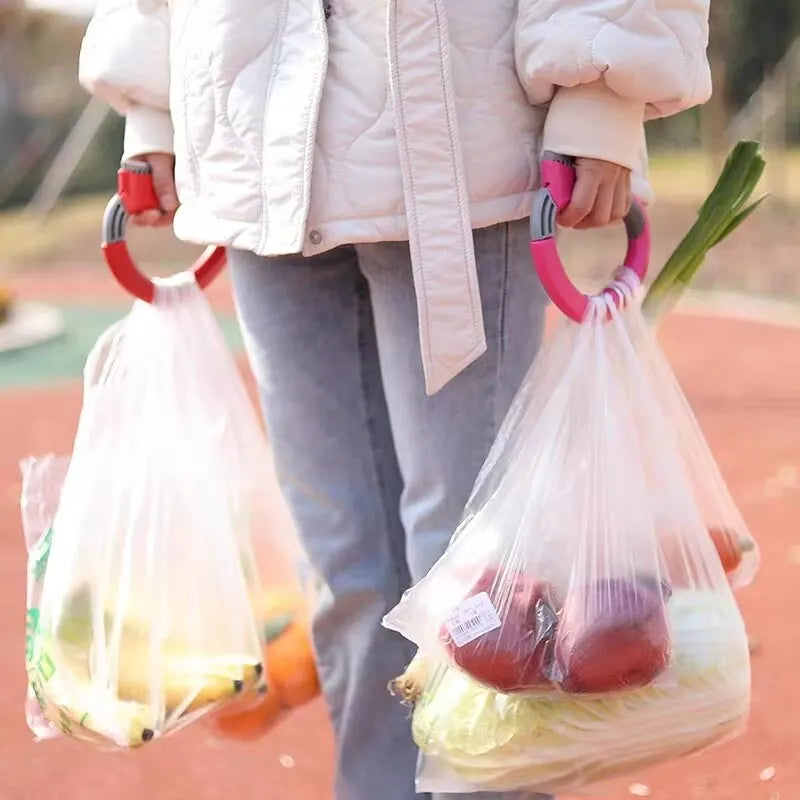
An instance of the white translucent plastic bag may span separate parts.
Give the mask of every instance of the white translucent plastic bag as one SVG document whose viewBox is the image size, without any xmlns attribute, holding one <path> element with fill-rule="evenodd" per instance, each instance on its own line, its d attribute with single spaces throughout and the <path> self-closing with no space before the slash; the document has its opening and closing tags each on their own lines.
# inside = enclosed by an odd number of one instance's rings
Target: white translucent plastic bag
<svg viewBox="0 0 800 800">
<path fill-rule="evenodd" d="M 714 542 L 731 586 L 736 590 L 747 587 L 756 576 L 760 563 L 760 551 L 729 491 L 711 451 L 691 408 L 663 352 L 657 342 L 653 328 L 637 325 L 635 329 L 637 351 L 663 410 L 665 422 L 671 426 L 675 444 L 682 458 L 687 477 L 700 514 Z M 671 504 L 665 500 L 657 507 L 666 515 L 671 514 Z"/>
<path fill-rule="evenodd" d="M 253 609 L 261 591 L 252 540 L 269 518 L 264 502 L 271 464 L 266 440 L 224 338 L 211 310 L 190 275 L 159 284 L 154 304 L 137 302 L 128 316 L 103 334 L 87 360 L 83 406 L 71 458 L 25 462 L 22 507 L 29 561 L 26 660 L 29 679 L 28 723 L 39 739 L 63 733 L 113 748 L 138 746 L 263 687 L 264 657 L 261 632 Z M 289 580 L 298 551 L 291 536 L 270 542 L 270 574 Z"/>
<path fill-rule="evenodd" d="M 415 704 L 413 729 L 421 754 L 418 791 L 461 792 L 521 790 L 562 793 L 576 790 L 702 749 L 741 732 L 750 704 L 750 665 L 745 629 L 708 525 L 725 524 L 749 539 L 680 390 L 632 298 L 632 282 L 625 285 L 629 308 L 620 313 L 609 299 L 595 299 L 583 324 L 566 323 L 544 347 L 518 394 L 476 484 L 462 522 L 443 557 L 387 617 L 384 623 L 416 643 L 421 653 L 397 686 Z"/>
</svg>

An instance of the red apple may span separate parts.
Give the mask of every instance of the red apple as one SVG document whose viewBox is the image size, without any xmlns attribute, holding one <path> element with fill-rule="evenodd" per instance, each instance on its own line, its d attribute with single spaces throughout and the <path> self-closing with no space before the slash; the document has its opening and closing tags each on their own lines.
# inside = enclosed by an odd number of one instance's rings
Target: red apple
<svg viewBox="0 0 800 800">
<path fill-rule="evenodd" d="M 632 580 L 608 578 L 570 592 L 560 619 L 556 648 L 556 660 L 561 677 L 560 684 L 565 691 L 572 693 L 600 693 L 637 688 L 651 683 L 668 665 L 670 649 L 670 637 L 665 603 L 669 596 L 669 588 L 655 580 L 636 579 Z"/>
<path fill-rule="evenodd" d="M 442 627 L 440 636 L 453 662 L 461 669 L 479 682 L 501 693 L 521 692 L 541 687 L 549 682 L 549 670 L 552 660 L 553 642 L 557 625 L 557 617 L 552 588 L 546 582 L 537 582 L 520 575 L 512 576 L 501 570 L 489 567 L 466 595 L 465 601 L 486 592 L 499 618 L 501 625 L 459 646 L 447 624 Z"/>
</svg>

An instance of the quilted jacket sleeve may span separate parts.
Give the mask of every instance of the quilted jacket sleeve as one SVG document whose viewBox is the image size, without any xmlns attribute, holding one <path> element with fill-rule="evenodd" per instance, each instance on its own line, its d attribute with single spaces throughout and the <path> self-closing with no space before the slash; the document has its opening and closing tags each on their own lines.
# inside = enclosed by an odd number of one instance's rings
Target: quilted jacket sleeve
<svg viewBox="0 0 800 800">
<path fill-rule="evenodd" d="M 169 110 L 169 10 L 164 0 L 101 0 L 85 34 L 80 56 L 79 75 L 81 83 L 88 91 L 105 100 L 127 118 L 123 158 L 154 152 L 174 152 L 173 131 Z"/>
<path fill-rule="evenodd" d="M 707 100 L 712 89 L 707 57 L 709 0 L 519 0 L 515 34 L 515 52 L 517 71 L 531 103 L 550 106 L 544 136 L 544 148 L 571 155 L 599 158 L 637 169 L 642 161 L 643 124 L 646 119 L 670 115 Z"/>
</svg>

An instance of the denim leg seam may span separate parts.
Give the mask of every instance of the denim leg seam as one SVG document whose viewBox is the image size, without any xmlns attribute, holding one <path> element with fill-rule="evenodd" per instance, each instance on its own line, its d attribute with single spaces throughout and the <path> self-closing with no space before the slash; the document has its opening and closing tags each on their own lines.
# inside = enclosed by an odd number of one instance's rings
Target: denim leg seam
<svg viewBox="0 0 800 800">
<path fill-rule="evenodd" d="M 500 285 L 498 309 L 498 348 L 495 381 L 495 388 L 493 395 L 493 403 L 492 420 L 494 429 L 492 435 L 496 435 L 500 422 L 497 406 L 498 393 L 496 388 L 500 386 L 505 349 L 507 305 L 507 300 L 509 276 L 509 224 L 505 222 L 502 226 L 502 263 L 500 273 Z"/>
<path fill-rule="evenodd" d="M 502 226 L 503 230 L 503 257 L 499 311 L 500 316 L 499 323 L 499 342 L 498 377 L 499 379 L 499 366 L 502 362 L 505 349 L 506 304 L 509 264 L 509 225 L 506 223 Z"/>
<path fill-rule="evenodd" d="M 376 450 L 376 443 L 377 439 L 374 420 L 369 413 L 369 383 L 367 373 L 364 367 L 364 352 L 366 343 L 364 329 L 364 317 L 366 308 L 369 302 L 369 288 L 366 279 L 362 277 L 357 280 L 355 288 L 358 304 L 357 320 L 358 324 L 357 335 L 357 347 L 359 359 L 359 378 L 365 419 L 370 447 L 370 454 L 375 482 L 380 498 L 380 504 L 383 514 L 383 522 L 388 533 L 391 528 L 390 519 L 391 512 L 387 506 L 386 485 L 380 470 Z M 400 565 L 405 557 L 405 552 L 399 551 L 393 537 L 389 536 L 388 543 L 392 564 L 400 591 L 405 590 L 403 574 Z"/>
</svg>

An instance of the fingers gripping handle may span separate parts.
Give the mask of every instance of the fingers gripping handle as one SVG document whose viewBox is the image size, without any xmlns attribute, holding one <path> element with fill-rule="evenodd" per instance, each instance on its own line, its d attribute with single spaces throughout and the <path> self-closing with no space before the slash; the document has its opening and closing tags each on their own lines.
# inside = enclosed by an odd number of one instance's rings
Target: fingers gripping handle
<svg viewBox="0 0 800 800">
<path fill-rule="evenodd" d="M 118 173 L 118 190 L 121 201 L 128 214 L 135 215 L 147 210 L 158 209 L 160 205 L 152 178 L 150 166 L 145 162 L 129 161 L 124 163 Z"/>
<path fill-rule="evenodd" d="M 558 212 L 569 206 L 576 180 L 576 174 L 573 159 L 557 154 L 546 152 L 541 165 L 542 188 L 535 193 L 530 221 L 531 233 L 531 255 L 545 290 L 558 308 L 570 319 L 580 323 L 584 318 L 592 299 L 581 292 L 568 277 L 558 251 L 555 237 Z M 640 281 L 644 279 L 648 269 L 651 243 L 649 223 L 643 205 L 635 197 L 625 221 L 628 245 L 623 266 L 635 274 Z M 624 302 L 624 297 L 611 282 L 601 293 L 612 298 L 618 307 Z"/>
<path fill-rule="evenodd" d="M 111 198 L 106 208 L 103 223 L 103 239 L 102 248 L 107 265 L 120 285 L 134 296 L 147 302 L 153 302 L 155 295 L 155 283 L 141 272 L 130 255 L 126 242 L 126 230 L 129 217 L 147 210 L 159 208 L 159 202 L 154 189 L 149 163 L 134 161 L 124 162 L 118 173 L 118 193 Z M 203 288 L 209 285 L 225 266 L 225 250 L 221 247 L 209 247 L 190 269 L 198 285 Z"/>
</svg>

